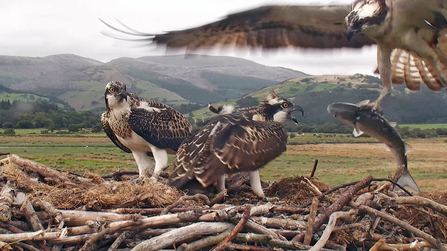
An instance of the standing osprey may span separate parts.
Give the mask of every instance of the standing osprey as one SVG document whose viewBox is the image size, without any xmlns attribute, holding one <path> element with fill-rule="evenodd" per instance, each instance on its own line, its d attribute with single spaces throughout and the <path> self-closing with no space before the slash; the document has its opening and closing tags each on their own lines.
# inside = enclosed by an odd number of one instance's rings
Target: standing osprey
<svg viewBox="0 0 447 251">
<path fill-rule="evenodd" d="M 186 48 L 187 52 L 199 49 L 205 49 L 217 46 L 233 46 L 269 49 L 283 47 L 322 48 L 339 48 L 343 47 L 360 48 L 366 45 L 377 44 L 378 71 L 385 85 L 373 108 L 377 109 L 381 100 L 391 93 L 393 79 L 396 84 L 405 82 L 410 89 L 418 89 L 422 81 L 432 90 L 438 90 L 447 85 L 447 75 L 445 69 L 447 65 L 447 0 L 355 0 L 352 5 L 322 6 L 266 6 L 230 15 L 225 19 L 199 27 L 185 30 L 174 31 L 163 34 L 147 34 L 134 31 L 119 30 L 107 24 L 111 28 L 130 35 L 146 36 L 148 41 L 165 45 L 169 48 Z M 397 55 L 393 55 L 393 60 L 391 61 L 393 49 L 400 49 Z"/>
<path fill-rule="evenodd" d="M 169 179 L 168 184 L 182 189 L 189 182 L 197 180 L 204 188 L 213 185 L 217 180 L 217 188 L 219 192 L 225 189 L 225 174 L 240 172 L 249 172 L 250 184 L 254 193 L 261 198 L 265 197 L 261 186 L 258 169 L 277 157 L 286 150 L 287 134 L 282 125 L 287 118 L 297 122 L 290 114 L 297 108 L 303 112 L 302 107 L 296 107 L 289 101 L 270 93 L 264 103 L 259 106 L 256 112 L 239 112 L 219 116 L 213 119 L 196 133 L 184 141 L 177 152 L 174 164 L 174 170 Z"/>
<path fill-rule="evenodd" d="M 182 114 L 170 107 L 159 102 L 139 99 L 136 94 L 128 93 L 124 84 L 117 81 L 110 81 L 105 88 L 105 98 L 106 110 L 101 116 L 101 123 L 104 130 L 113 143 L 125 152 L 132 153 L 139 169 L 139 176 L 142 178 L 147 177 L 153 167 L 152 162 L 148 156 L 149 155 L 153 156 L 155 161 L 155 168 L 153 174 L 153 178 L 158 178 L 158 176 L 168 163 L 168 158 L 167 153 L 175 153 L 183 140 L 191 134 L 192 126 Z"/>
</svg>

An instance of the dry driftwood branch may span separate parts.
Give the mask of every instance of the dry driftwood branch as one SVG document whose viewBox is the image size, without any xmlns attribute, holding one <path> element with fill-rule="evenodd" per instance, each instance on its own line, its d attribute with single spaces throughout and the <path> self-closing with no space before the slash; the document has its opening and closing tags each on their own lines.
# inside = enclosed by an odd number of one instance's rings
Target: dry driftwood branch
<svg viewBox="0 0 447 251">
<path fill-rule="evenodd" d="M 221 233 L 217 235 L 212 235 L 190 243 L 189 244 L 185 243 L 184 243 L 178 247 L 176 251 L 193 251 L 202 249 L 216 244 L 221 242 L 224 239 L 230 234 L 230 229 L 226 231 Z"/>
<path fill-rule="evenodd" d="M 22 205 L 21 209 L 25 214 L 25 216 L 32 229 L 35 231 L 43 230 L 44 229 L 33 207 L 29 200 L 30 199 L 26 199 L 24 203 Z"/>
<path fill-rule="evenodd" d="M 313 198 L 312 203 L 310 208 L 310 212 L 307 225 L 304 239 L 303 244 L 308 245 L 310 245 L 312 238 L 313 230 L 313 226 L 314 222 L 317 212 L 319 201 L 317 198 Z"/>
<path fill-rule="evenodd" d="M 313 167 L 309 177 L 312 178 L 313 178 L 316 171 L 317 166 L 318 162 L 318 159 L 315 159 Z"/>
<path fill-rule="evenodd" d="M 262 215 L 266 215 L 269 214 L 271 209 L 273 209 L 273 205 L 270 203 L 268 203 L 266 204 L 252 207 L 250 211 L 250 216 Z"/>
<path fill-rule="evenodd" d="M 430 199 L 418 196 L 404 197 L 390 197 L 386 196 L 390 200 L 391 204 L 400 205 L 412 205 L 422 207 L 427 207 L 446 216 L 447 216 L 447 206 L 438 203 Z M 385 195 L 380 196 L 385 197 Z"/>
<path fill-rule="evenodd" d="M 139 244 L 132 249 L 132 251 L 145 251 L 158 250 L 164 248 L 193 237 L 204 235 L 208 235 L 213 234 L 220 233 L 229 229 L 235 226 L 231 223 L 215 222 L 199 222 L 183 227 L 177 229 L 145 241 Z"/>
<path fill-rule="evenodd" d="M 302 230 L 306 229 L 306 224 L 304 221 L 300 221 L 289 219 L 278 218 L 272 217 L 252 217 L 251 220 L 261 225 L 268 227 L 278 228 L 290 230 Z"/>
<path fill-rule="evenodd" d="M 272 251 L 279 250 L 277 249 L 262 247 L 247 245 L 239 244 L 229 243 L 227 246 L 228 249 L 233 250 L 241 250 L 264 251 Z"/>
<path fill-rule="evenodd" d="M 421 250 L 426 247 L 429 248 L 435 248 L 433 245 L 427 242 L 421 241 L 422 242 L 418 241 L 417 240 L 411 243 L 407 244 L 388 244 L 385 239 L 381 239 L 368 251 L 385 251 L 406 250 Z"/>
<path fill-rule="evenodd" d="M 246 224 L 246 228 L 251 231 L 257 233 L 268 235 L 275 239 L 282 240 L 287 240 L 286 238 L 278 233 L 267 228 L 261 225 L 256 223 L 251 220 L 248 220 Z"/>
<path fill-rule="evenodd" d="M 274 247 L 295 250 L 307 250 L 312 247 L 305 245 L 304 245 L 298 242 L 283 240 L 273 239 L 272 236 L 261 234 L 253 234 L 251 233 L 247 234 L 243 234 L 239 233 L 236 237 L 234 241 L 235 242 L 240 242 L 244 243 L 251 242 L 255 242 L 260 243 Z M 323 250 L 329 250 L 327 249 L 320 249 Z"/>
<path fill-rule="evenodd" d="M 336 201 L 329 206 L 325 212 L 317 216 L 317 217 L 314 224 L 313 229 L 314 232 L 318 231 L 322 224 L 327 221 L 331 214 L 342 209 L 353 197 L 359 190 L 364 188 L 368 186 L 372 180 L 373 178 L 372 176 L 368 176 L 368 177 L 354 185 L 346 189 L 339 197 Z"/>
<path fill-rule="evenodd" d="M 141 224 L 141 222 L 137 219 L 134 221 L 128 221 L 124 222 L 121 224 L 115 224 L 112 226 L 108 226 L 104 227 L 101 231 L 95 234 L 90 238 L 89 239 L 80 250 L 81 251 L 92 251 L 97 249 L 97 245 L 99 241 L 104 235 L 108 234 L 112 234 L 117 232 L 121 229 Z"/>
<path fill-rule="evenodd" d="M 318 241 L 309 251 L 317 251 L 324 247 L 332 232 L 335 227 L 337 220 L 337 219 L 350 217 L 358 212 L 356 211 L 358 210 L 351 209 L 350 211 L 346 212 L 336 212 L 332 213 L 329 219 L 329 221 L 323 233 Z"/>
<path fill-rule="evenodd" d="M 120 246 L 123 241 L 136 233 L 136 231 L 125 231 L 120 234 L 108 249 L 107 251 L 114 251 Z"/>
<path fill-rule="evenodd" d="M 310 191 L 316 196 L 322 195 L 322 193 L 318 190 L 316 189 L 308 183 L 306 181 L 302 180 L 300 183 L 300 187 L 301 186 L 305 187 L 305 189 Z"/>
<path fill-rule="evenodd" d="M 209 206 L 211 207 L 216 204 L 219 203 L 223 202 L 226 196 L 227 197 L 228 197 L 227 190 L 225 189 L 219 193 L 210 201 Z"/>
<path fill-rule="evenodd" d="M 316 195 L 320 196 L 321 194 L 322 196 L 322 193 L 317 186 L 312 183 L 311 180 L 307 179 L 309 178 L 304 177 L 303 178 L 308 185 L 312 188 L 312 190 L 315 194 Z"/>
<path fill-rule="evenodd" d="M 172 204 L 168 206 L 163 210 L 162 209 L 161 215 L 167 214 L 170 210 L 182 204 L 188 200 L 193 200 L 198 201 L 202 200 L 208 205 L 210 204 L 210 200 L 209 199 L 206 195 L 202 194 L 196 194 L 192 196 L 190 196 L 188 195 L 180 197 L 177 201 Z"/>
<path fill-rule="evenodd" d="M 32 202 L 33 206 L 44 210 L 50 217 L 50 221 L 48 225 L 48 228 L 52 227 L 51 226 L 51 222 L 54 220 L 55 223 L 59 224 L 58 228 L 60 229 L 63 227 L 64 221 L 63 223 L 62 213 L 58 210 L 50 203 L 46 201 L 38 199 L 37 199 Z"/>
<path fill-rule="evenodd" d="M 5 186 L 4 185 L 0 193 L 0 221 L 5 222 L 9 222 L 7 221 L 11 220 L 12 214 L 11 209 L 11 205 L 13 201 L 14 191 L 10 181 L 8 181 Z"/>
<path fill-rule="evenodd" d="M 15 163 L 21 166 L 23 166 L 27 168 L 30 168 L 40 174 L 41 176 L 56 179 L 62 181 L 69 181 L 68 175 L 65 173 L 60 172 L 56 170 L 44 165 L 31 160 L 25 159 L 22 158 L 17 155 L 13 154 L 10 155 L 10 160 Z"/>
<path fill-rule="evenodd" d="M 378 216 L 386 220 L 407 230 L 412 233 L 416 236 L 418 236 L 424 239 L 431 244 L 437 248 L 438 250 L 445 251 L 446 246 L 432 236 L 414 227 L 409 224 L 402 221 L 384 212 L 379 211 L 370 207 L 364 205 L 360 205 L 359 210 Z"/>
<path fill-rule="evenodd" d="M 226 245 L 232 241 L 235 237 L 243 228 L 247 222 L 250 216 L 251 209 L 251 205 L 247 205 L 240 221 L 227 237 L 215 247 L 210 251 L 217 251 L 224 250 Z"/>
</svg>

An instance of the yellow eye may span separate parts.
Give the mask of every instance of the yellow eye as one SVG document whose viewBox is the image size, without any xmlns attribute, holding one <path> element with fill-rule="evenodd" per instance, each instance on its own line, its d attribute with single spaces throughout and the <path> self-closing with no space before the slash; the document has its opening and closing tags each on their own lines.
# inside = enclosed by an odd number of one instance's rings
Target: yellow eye
<svg viewBox="0 0 447 251">
<path fill-rule="evenodd" d="M 290 105 L 287 103 L 283 103 L 282 107 L 283 105 L 283 108 L 286 108 Z"/>
<path fill-rule="evenodd" d="M 113 87 L 108 90 L 112 93 L 115 92 L 115 89 Z"/>
</svg>

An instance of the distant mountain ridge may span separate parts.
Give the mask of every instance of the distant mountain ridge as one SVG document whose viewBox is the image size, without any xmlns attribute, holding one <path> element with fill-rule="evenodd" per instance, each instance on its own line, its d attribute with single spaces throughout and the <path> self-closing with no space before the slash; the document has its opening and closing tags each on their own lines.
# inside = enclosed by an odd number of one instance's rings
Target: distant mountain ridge
<svg viewBox="0 0 447 251">
<path fill-rule="evenodd" d="M 200 103 L 204 104 L 222 100 L 236 98 L 266 86 L 271 86 L 288 79 L 307 76 L 305 73 L 279 67 L 271 67 L 258 64 L 248 60 L 230 57 L 191 55 L 187 56 L 166 56 L 134 58 L 119 58 L 106 63 L 70 54 L 63 54 L 44 57 L 28 57 L 0 56 L 0 85 L 16 90 L 26 91 L 49 97 L 61 99 L 77 110 L 84 110 L 99 109 L 104 107 L 103 95 L 105 84 L 113 79 L 126 83 L 130 91 L 138 92 L 140 96 L 147 98 L 156 98 L 173 103 Z"/>
</svg>

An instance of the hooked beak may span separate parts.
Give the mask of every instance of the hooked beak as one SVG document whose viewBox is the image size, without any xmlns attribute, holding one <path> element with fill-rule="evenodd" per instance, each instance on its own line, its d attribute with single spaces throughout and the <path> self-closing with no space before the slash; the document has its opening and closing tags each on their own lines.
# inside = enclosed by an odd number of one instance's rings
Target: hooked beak
<svg viewBox="0 0 447 251">
<path fill-rule="evenodd" d="M 298 106 L 296 106 L 291 110 L 287 113 L 287 115 L 288 119 L 292 120 L 295 124 L 298 124 L 298 120 L 294 117 L 291 114 L 291 112 L 295 111 L 299 111 L 303 114 L 301 115 L 304 116 L 304 111 L 302 107 L 297 105 Z"/>
<path fill-rule="evenodd" d="M 124 98 L 127 102 L 127 98 L 128 94 L 127 91 L 123 91 L 120 95 L 123 100 Z"/>
<path fill-rule="evenodd" d="M 346 33 L 346 36 L 348 40 L 349 42 L 353 36 L 358 33 L 358 30 L 357 29 L 353 29 L 350 25 L 349 27 L 348 25 Z"/>
</svg>

